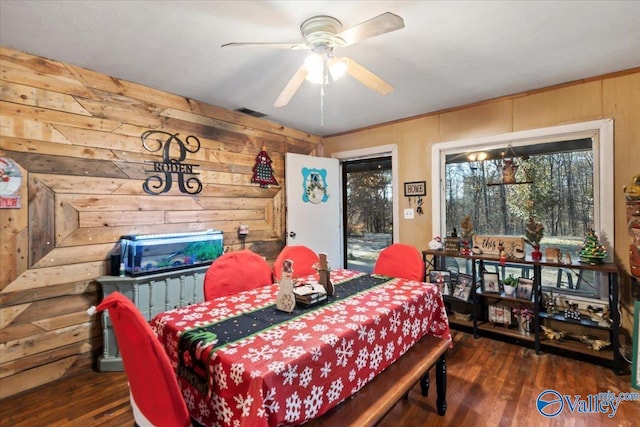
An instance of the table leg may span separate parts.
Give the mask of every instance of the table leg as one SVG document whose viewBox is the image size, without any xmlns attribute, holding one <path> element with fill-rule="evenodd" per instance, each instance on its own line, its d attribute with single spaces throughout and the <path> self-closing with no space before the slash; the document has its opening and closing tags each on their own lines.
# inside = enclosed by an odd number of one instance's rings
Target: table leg
<svg viewBox="0 0 640 427">
<path fill-rule="evenodd" d="M 436 403 L 438 415 L 443 416 L 445 415 L 447 407 L 446 398 L 446 361 L 445 359 L 446 353 L 441 356 L 436 364 L 436 375 L 437 399 Z"/>
<path fill-rule="evenodd" d="M 428 393 L 430 384 L 429 371 L 428 371 L 420 378 L 421 394 L 423 396 L 428 396 Z"/>
</svg>

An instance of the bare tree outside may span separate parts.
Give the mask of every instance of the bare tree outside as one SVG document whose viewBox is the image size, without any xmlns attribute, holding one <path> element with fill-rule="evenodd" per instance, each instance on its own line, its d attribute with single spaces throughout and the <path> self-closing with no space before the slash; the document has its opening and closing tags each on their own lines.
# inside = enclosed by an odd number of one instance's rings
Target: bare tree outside
<svg viewBox="0 0 640 427">
<path fill-rule="evenodd" d="M 527 219 L 532 218 L 544 225 L 544 237 L 541 241 L 541 246 L 556 247 L 575 258 L 584 237 L 594 225 L 594 188 L 593 149 L 566 150 L 560 145 L 546 144 L 548 151 L 516 158 L 519 168 L 515 184 L 502 184 L 502 159 L 498 158 L 482 161 L 459 161 L 447 163 L 445 179 L 446 203 L 446 234 L 451 235 L 454 228 L 460 229 L 460 224 L 466 215 L 471 215 L 474 234 L 524 236 Z M 543 277 L 543 285 L 556 286 L 556 275 L 552 271 L 548 277 Z M 573 281 L 589 281 L 584 276 Z M 529 254 L 533 248 L 526 246 Z"/>
<path fill-rule="evenodd" d="M 348 268 L 363 271 L 371 271 L 379 253 L 382 249 L 392 243 L 393 229 L 392 206 L 392 172 L 390 168 L 390 160 L 386 158 L 357 162 L 346 166 L 345 193 L 345 206 L 346 254 Z"/>
</svg>

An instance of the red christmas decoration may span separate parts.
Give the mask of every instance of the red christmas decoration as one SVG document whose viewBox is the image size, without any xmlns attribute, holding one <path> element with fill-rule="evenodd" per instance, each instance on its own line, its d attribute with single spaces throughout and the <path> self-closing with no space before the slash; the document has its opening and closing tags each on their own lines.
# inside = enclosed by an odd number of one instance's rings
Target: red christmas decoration
<svg viewBox="0 0 640 427">
<path fill-rule="evenodd" d="M 261 151 L 256 158 L 256 162 L 253 168 L 253 173 L 252 182 L 260 184 L 260 188 L 268 188 L 268 184 L 277 185 L 278 183 L 275 178 L 273 169 L 271 165 L 272 161 L 269 156 L 266 152 L 263 146 Z"/>
</svg>

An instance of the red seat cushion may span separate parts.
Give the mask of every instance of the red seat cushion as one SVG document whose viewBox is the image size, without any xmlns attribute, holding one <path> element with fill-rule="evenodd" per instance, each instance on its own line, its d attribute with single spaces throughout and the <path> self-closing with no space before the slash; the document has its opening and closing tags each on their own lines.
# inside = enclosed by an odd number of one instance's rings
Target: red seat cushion
<svg viewBox="0 0 640 427">
<path fill-rule="evenodd" d="M 133 302 L 117 291 L 110 294 L 96 307 L 97 311 L 108 310 L 110 320 L 112 324 L 123 363 L 128 379 L 131 393 L 141 413 L 154 425 L 160 427 L 174 427 L 191 426 L 191 421 L 187 407 L 180 390 L 175 374 L 168 356 L 148 323 Z"/>
<path fill-rule="evenodd" d="M 420 252 L 413 246 L 399 243 L 394 243 L 381 251 L 374 267 L 373 273 L 381 275 L 419 281 L 424 280 L 425 266 Z"/>
<path fill-rule="evenodd" d="M 242 291 L 248 290 L 267 285 L 272 284 L 273 280 L 271 269 L 268 263 L 259 255 L 247 249 L 243 250 L 226 253 L 217 258 L 211 265 L 205 274 L 204 283 L 204 296 L 206 301 L 223 296 L 232 295 Z"/>
<path fill-rule="evenodd" d="M 285 246 L 279 254 L 273 264 L 273 273 L 276 280 L 280 280 L 282 272 L 282 267 L 284 260 L 289 259 L 293 261 L 293 278 L 312 275 L 318 275 L 318 273 L 314 267 L 314 264 L 319 264 L 319 256 L 311 249 L 303 245 L 291 245 L 289 246 Z"/>
</svg>

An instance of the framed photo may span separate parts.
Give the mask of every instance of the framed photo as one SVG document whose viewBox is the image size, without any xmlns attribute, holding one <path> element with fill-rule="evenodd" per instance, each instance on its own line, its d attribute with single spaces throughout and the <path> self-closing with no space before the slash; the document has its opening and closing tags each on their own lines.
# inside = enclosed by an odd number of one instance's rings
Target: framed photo
<svg viewBox="0 0 640 427">
<path fill-rule="evenodd" d="M 468 301 L 471 294 L 472 289 L 473 285 L 473 280 L 472 276 L 465 274 L 458 274 L 457 281 L 454 288 L 453 295 L 455 297 L 466 302 Z"/>
<path fill-rule="evenodd" d="M 451 272 L 447 271 L 434 270 L 429 273 L 429 279 L 430 283 L 437 284 L 439 288 L 442 295 L 451 295 Z"/>
<path fill-rule="evenodd" d="M 518 285 L 516 291 L 516 297 L 521 299 L 525 299 L 530 302 L 532 298 L 533 288 L 533 280 L 521 277 L 518 280 Z"/>
<path fill-rule="evenodd" d="M 491 293 L 499 294 L 500 290 L 499 273 L 484 273 L 482 283 L 482 292 L 486 294 Z"/>
<path fill-rule="evenodd" d="M 404 197 L 422 196 L 426 196 L 426 181 L 417 181 L 413 182 L 408 182 L 404 183 Z"/>
</svg>

